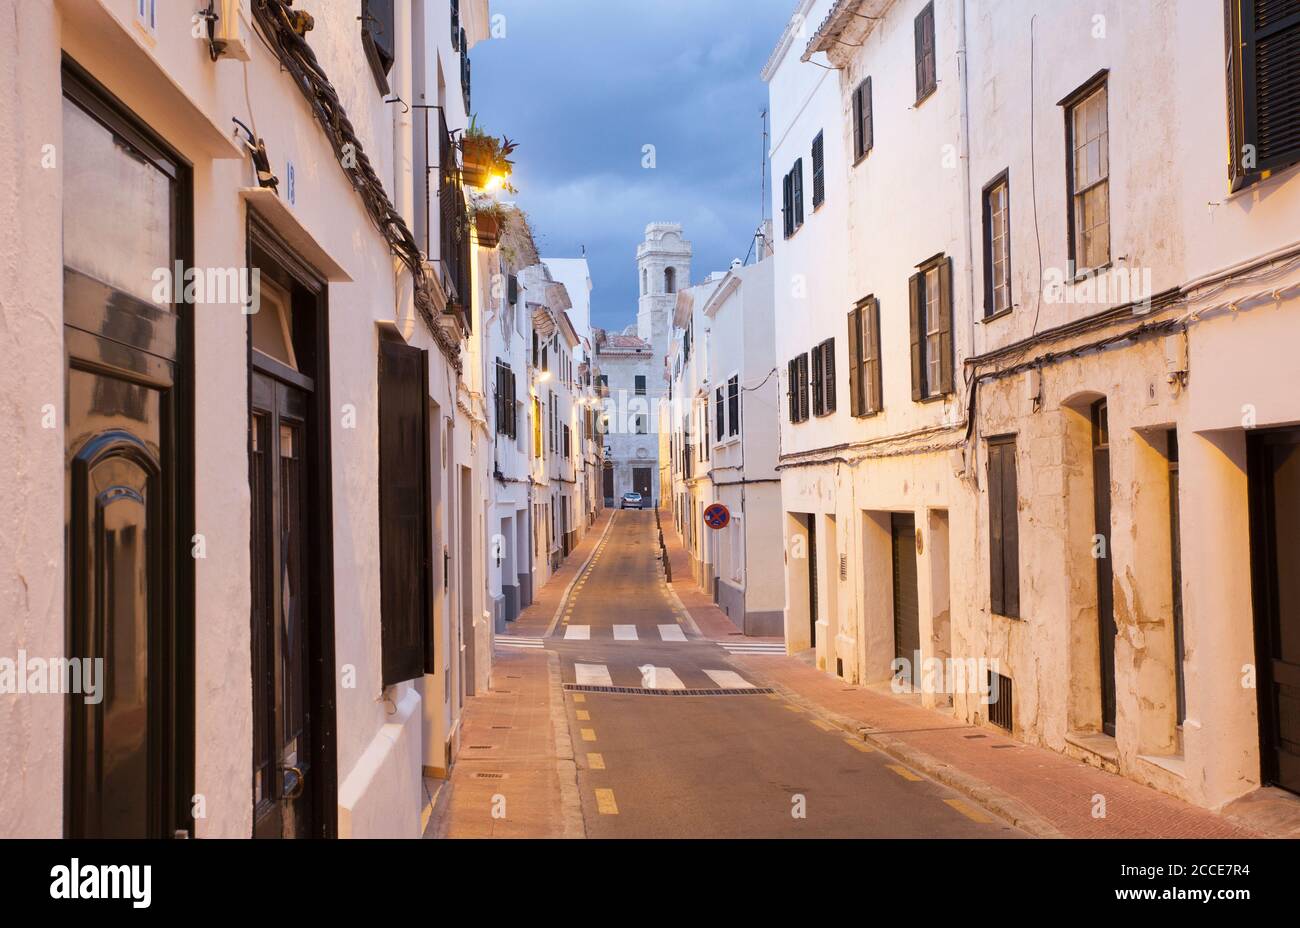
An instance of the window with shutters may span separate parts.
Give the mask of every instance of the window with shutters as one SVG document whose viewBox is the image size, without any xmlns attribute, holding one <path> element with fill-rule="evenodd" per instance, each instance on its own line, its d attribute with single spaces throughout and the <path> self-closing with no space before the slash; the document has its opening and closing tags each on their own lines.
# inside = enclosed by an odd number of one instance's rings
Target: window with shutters
<svg viewBox="0 0 1300 928">
<path fill-rule="evenodd" d="M 916 18 L 914 24 L 916 84 L 916 103 L 918 104 L 930 95 L 937 87 L 934 7 L 931 1 Z"/>
<path fill-rule="evenodd" d="M 1230 146 L 1229 173 L 1232 191 L 1269 177 L 1274 172 L 1300 161 L 1300 4 L 1292 0 L 1229 0 L 1225 3 Z"/>
<path fill-rule="evenodd" d="M 386 686 L 423 676 L 426 669 L 427 622 L 432 615 L 430 485 L 427 353 L 390 336 L 381 339 L 378 363 L 379 489 L 379 550 L 381 581 L 381 646 L 382 684 Z"/>
<path fill-rule="evenodd" d="M 809 353 L 799 355 L 788 363 L 787 381 L 789 409 L 788 414 L 790 422 L 795 423 L 806 421 L 809 416 Z"/>
<path fill-rule="evenodd" d="M 1110 264 L 1110 224 L 1107 92 L 1106 78 L 1104 72 L 1065 102 L 1067 142 L 1068 180 L 1070 186 L 1069 211 L 1070 258 L 1076 275 Z"/>
<path fill-rule="evenodd" d="M 848 338 L 850 349 L 850 382 L 851 414 L 857 418 L 877 414 L 883 407 L 879 323 L 879 303 L 872 295 L 862 299 L 848 317 Z"/>
<path fill-rule="evenodd" d="M 792 173 L 792 191 L 794 228 L 796 232 L 804 223 L 804 196 L 802 158 L 796 160 Z"/>
<path fill-rule="evenodd" d="M 734 436 L 738 435 L 740 431 L 740 392 L 738 375 L 733 375 L 728 381 L 728 429 L 729 435 Z"/>
<path fill-rule="evenodd" d="M 833 338 L 820 343 L 811 351 L 811 377 L 812 411 L 814 416 L 823 416 L 834 412 L 836 408 L 836 399 L 834 342 Z"/>
<path fill-rule="evenodd" d="M 783 225 L 783 237 L 788 240 L 794 233 L 793 215 L 793 173 L 787 173 L 782 179 L 783 203 L 782 209 Z"/>
<path fill-rule="evenodd" d="M 988 318 L 1011 310 L 1009 215 L 1009 182 L 1007 172 L 1003 173 L 985 188 L 983 194 L 984 256 L 985 303 L 984 316 Z"/>
<path fill-rule="evenodd" d="M 987 443 L 988 469 L 987 473 L 990 565 L 990 608 L 993 613 L 1014 618 L 1020 618 L 1018 528 L 1018 499 L 1016 465 L 1016 443 L 1014 437 L 990 438 Z"/>
<path fill-rule="evenodd" d="M 456 51 L 460 51 L 460 34 L 461 28 L 460 19 L 459 0 L 450 0 L 450 16 L 451 38 L 452 49 Z"/>
<path fill-rule="evenodd" d="M 861 161 L 871 150 L 874 144 L 874 137 L 872 103 L 872 80 L 868 76 L 854 89 L 852 101 L 854 124 L 854 142 L 855 164 Z"/>
<path fill-rule="evenodd" d="M 635 375 L 635 394 L 641 396 L 647 395 L 647 377 L 644 375 Z"/>
<path fill-rule="evenodd" d="M 542 408 L 539 399 L 535 397 L 532 400 L 532 414 L 534 458 L 541 458 L 543 454 L 542 425 Z"/>
<path fill-rule="evenodd" d="M 940 256 L 919 266 L 918 273 L 911 277 L 909 289 L 913 400 L 920 401 L 939 397 L 953 392 L 954 357 L 952 335 L 953 310 L 952 299 L 951 259 Z"/>
<path fill-rule="evenodd" d="M 813 141 L 811 150 L 812 158 L 813 181 L 812 202 L 814 210 L 821 206 L 825 199 L 824 156 L 824 133 L 819 131 Z"/>
<path fill-rule="evenodd" d="M 394 64 L 396 47 L 394 0 L 363 0 L 361 22 L 363 47 L 381 93 L 387 95 L 390 91 L 388 76 Z"/>
<path fill-rule="evenodd" d="M 716 442 L 722 442 L 725 436 L 725 425 L 726 415 L 724 389 L 720 387 L 715 390 L 715 418 Z"/>
<path fill-rule="evenodd" d="M 571 430 L 569 425 L 563 425 L 563 455 L 566 460 L 571 460 L 572 456 L 571 449 Z"/>
</svg>

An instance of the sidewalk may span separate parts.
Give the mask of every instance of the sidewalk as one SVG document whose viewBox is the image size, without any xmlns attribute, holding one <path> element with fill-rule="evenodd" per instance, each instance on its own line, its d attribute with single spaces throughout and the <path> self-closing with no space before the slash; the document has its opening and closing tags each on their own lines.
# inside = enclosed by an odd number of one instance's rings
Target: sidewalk
<svg viewBox="0 0 1300 928">
<path fill-rule="evenodd" d="M 441 784 L 424 836 L 428 838 L 514 837 L 519 838 L 582 837 L 585 833 L 576 781 L 576 769 L 564 707 L 558 655 L 542 650 L 496 647 L 490 692 L 468 700 L 463 716 L 460 752 L 449 779 Z M 613 512 L 603 512 L 575 549 L 504 635 L 496 637 L 537 637 L 546 632 L 569 587 L 604 534 Z"/>
<path fill-rule="evenodd" d="M 732 656 L 740 666 L 816 714 L 935 779 L 963 793 L 1032 834 L 1044 837 L 1167 838 L 1250 838 L 1264 835 L 1129 779 L 1090 766 L 1050 750 L 1026 744 L 987 728 L 972 726 L 936 711 L 911 704 L 904 698 L 847 683 L 792 656 Z M 739 631 L 691 578 L 688 555 L 670 525 L 664 533 L 675 581 L 672 587 L 707 637 L 725 640 Z M 1105 817 L 1093 818 L 1101 800 L 1105 799 Z"/>
</svg>

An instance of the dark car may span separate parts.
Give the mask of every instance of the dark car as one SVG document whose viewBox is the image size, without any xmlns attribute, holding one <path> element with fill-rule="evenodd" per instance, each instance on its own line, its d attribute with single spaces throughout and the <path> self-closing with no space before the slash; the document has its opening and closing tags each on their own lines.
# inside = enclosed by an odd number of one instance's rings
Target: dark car
<svg viewBox="0 0 1300 928">
<path fill-rule="evenodd" d="M 643 508 L 643 497 L 638 492 L 629 492 L 622 495 L 620 507 L 622 509 L 634 508 L 639 510 Z"/>
</svg>

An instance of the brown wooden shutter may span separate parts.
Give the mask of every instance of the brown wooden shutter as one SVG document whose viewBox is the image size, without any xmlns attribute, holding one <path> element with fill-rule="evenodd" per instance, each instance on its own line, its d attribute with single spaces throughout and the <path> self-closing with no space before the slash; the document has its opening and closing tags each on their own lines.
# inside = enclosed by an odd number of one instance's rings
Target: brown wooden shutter
<svg viewBox="0 0 1300 928">
<path fill-rule="evenodd" d="M 863 132 L 863 101 L 862 92 L 867 82 L 862 82 L 854 91 L 852 99 L 852 107 L 854 126 L 854 146 L 855 160 L 861 158 L 865 152 Z"/>
<path fill-rule="evenodd" d="M 803 353 L 798 358 L 798 375 L 799 405 L 798 409 L 799 421 L 806 421 L 809 416 L 809 353 Z"/>
<path fill-rule="evenodd" d="M 939 265 L 938 274 L 940 297 L 939 339 L 940 349 L 940 377 L 939 392 L 945 394 L 954 393 L 954 369 L 955 359 L 952 330 L 953 326 L 953 298 L 952 261 L 949 257 Z"/>
<path fill-rule="evenodd" d="M 917 401 L 924 399 L 924 360 L 922 350 L 924 331 L 922 322 L 923 310 L 922 275 L 918 273 L 911 276 L 909 281 L 911 358 L 912 370 L 912 400 Z"/>
<path fill-rule="evenodd" d="M 925 25 L 925 14 L 923 10 L 914 20 L 915 83 L 916 87 L 916 97 L 918 101 L 925 95 L 927 80 L 925 73 L 925 41 L 924 37 Z"/>
<path fill-rule="evenodd" d="M 792 359 L 788 362 L 787 381 L 788 409 L 788 418 L 791 423 L 798 421 L 797 359 Z"/>
<path fill-rule="evenodd" d="M 790 238 L 793 233 L 794 223 L 793 198 L 793 171 L 783 176 L 783 234 L 786 239 Z M 685 356 L 689 349 L 689 342 L 684 339 L 683 355 Z"/>
<path fill-rule="evenodd" d="M 865 404 L 863 394 L 862 372 L 863 356 L 861 348 L 862 335 L 861 316 L 868 308 L 868 304 L 865 303 L 849 312 L 847 333 L 850 365 L 850 412 L 855 418 L 865 414 Z"/>
<path fill-rule="evenodd" d="M 811 377 L 813 415 L 822 416 L 825 411 L 824 403 L 823 362 L 823 353 L 820 345 L 813 347 L 811 354 L 811 362 L 812 368 Z"/>
<path fill-rule="evenodd" d="M 812 158 L 813 180 L 812 202 L 815 209 L 823 203 L 825 196 L 824 173 L 824 133 L 819 131 L 812 144 Z"/>
<path fill-rule="evenodd" d="M 379 346 L 379 551 L 381 574 L 381 643 L 382 685 L 387 686 L 424 675 L 427 657 L 433 657 L 425 623 L 431 620 L 429 507 L 428 502 L 429 473 L 427 429 L 427 354 L 400 341 L 384 337 Z"/>
<path fill-rule="evenodd" d="M 1004 445 L 990 442 L 987 446 L 988 459 L 987 472 L 990 576 L 990 612 L 1001 615 L 1005 615 L 1005 601 L 1003 556 L 1004 537 L 1003 526 L 1002 479 L 1003 472 L 1002 459 Z"/>
<path fill-rule="evenodd" d="M 824 395 L 823 406 L 824 413 L 834 413 L 837 409 L 834 338 L 825 341 L 821 346 L 823 375 L 822 373 Z"/>
<path fill-rule="evenodd" d="M 874 388 L 872 402 L 866 412 L 871 413 L 879 412 L 883 407 L 883 394 L 882 371 L 883 361 L 880 344 L 880 318 L 879 303 L 877 299 L 873 297 L 865 310 L 864 315 L 870 327 L 869 336 L 872 342 L 871 353 L 871 374 Z"/>
<path fill-rule="evenodd" d="M 1013 440 L 1003 445 L 1002 464 L 1002 514 L 1003 550 L 1003 585 L 1004 615 L 1019 617 L 1018 508 L 1018 494 L 1016 464 L 1016 445 Z"/>
<path fill-rule="evenodd" d="M 794 208 L 794 224 L 795 230 L 804 223 L 802 158 L 796 160 L 793 171 L 792 193 Z"/>
<path fill-rule="evenodd" d="M 863 155 L 871 150 L 874 144 L 874 134 L 872 92 L 872 80 L 869 76 L 863 83 L 861 88 L 862 108 L 862 126 L 861 131 L 863 139 Z"/>
</svg>

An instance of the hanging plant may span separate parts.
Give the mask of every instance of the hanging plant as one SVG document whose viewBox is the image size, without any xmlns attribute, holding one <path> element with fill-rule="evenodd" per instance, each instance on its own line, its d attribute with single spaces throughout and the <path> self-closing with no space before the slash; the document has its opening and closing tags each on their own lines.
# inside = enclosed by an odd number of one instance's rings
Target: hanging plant
<svg viewBox="0 0 1300 928">
<path fill-rule="evenodd" d="M 519 144 L 505 137 L 498 138 L 485 133 L 478 128 L 475 115 L 461 138 L 463 180 L 472 187 L 488 188 L 494 184 L 501 189 L 514 193 L 518 191 L 508 182 L 515 163 L 509 159 Z"/>
<path fill-rule="evenodd" d="M 506 220 L 506 210 L 501 204 L 490 201 L 480 206 L 476 205 L 473 209 L 473 215 L 479 247 L 494 248 L 498 246 Z"/>
</svg>

